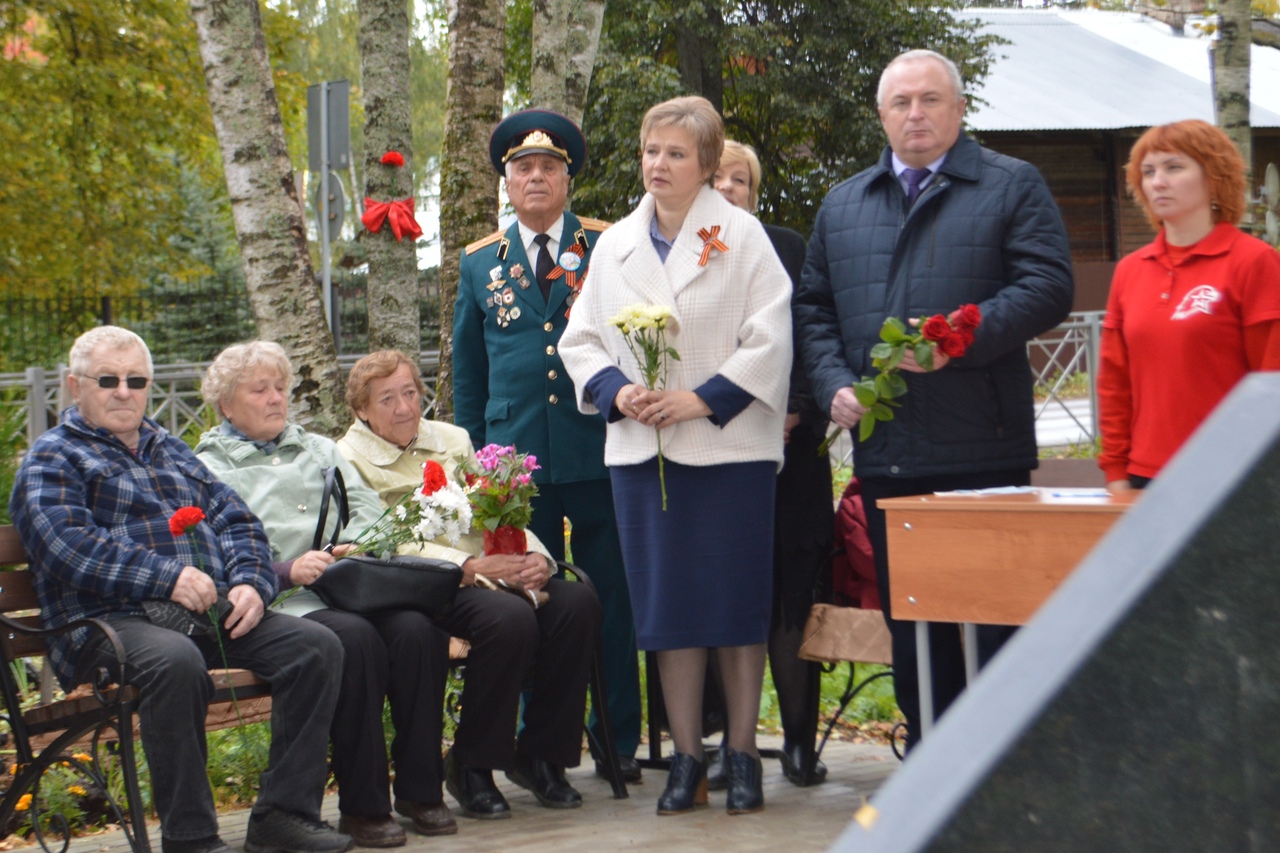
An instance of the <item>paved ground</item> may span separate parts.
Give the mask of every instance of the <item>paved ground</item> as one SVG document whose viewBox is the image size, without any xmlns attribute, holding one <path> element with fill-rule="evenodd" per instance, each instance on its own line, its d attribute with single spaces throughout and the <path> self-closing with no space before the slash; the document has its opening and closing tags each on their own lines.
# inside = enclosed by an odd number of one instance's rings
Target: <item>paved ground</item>
<svg viewBox="0 0 1280 853">
<path fill-rule="evenodd" d="M 800 789 L 785 781 L 776 760 L 765 760 L 766 810 L 761 814 L 730 817 L 723 811 L 724 793 L 711 793 L 711 804 L 690 815 L 658 818 L 655 813 L 657 799 L 665 782 L 665 773 L 646 769 L 644 785 L 631 786 L 628 800 L 613 800 L 607 783 L 584 766 L 569 772 L 571 782 L 584 794 L 584 807 L 574 811 L 555 811 L 539 807 L 531 795 L 497 774 L 499 785 L 512 804 L 513 818 L 500 821 L 478 821 L 458 816 L 459 832 L 456 836 L 429 839 L 416 835 L 409 827 L 409 845 L 401 850 L 479 853 L 504 853 L 508 851 L 570 853 L 607 850 L 713 853 L 786 850 L 790 853 L 826 850 L 842 832 L 856 808 L 876 791 L 900 764 L 887 747 L 829 742 L 823 755 L 831 773 L 823 785 Z M 119 831 L 75 842 L 68 853 L 124 853 L 128 850 Z M 234 850 L 241 849 L 247 812 L 235 812 L 222 816 L 222 836 Z M 328 796 L 323 817 L 337 824 L 337 796 Z M 778 747 L 781 738 L 762 737 L 761 746 Z M 150 835 L 157 853 L 160 846 L 157 828 Z"/>
</svg>

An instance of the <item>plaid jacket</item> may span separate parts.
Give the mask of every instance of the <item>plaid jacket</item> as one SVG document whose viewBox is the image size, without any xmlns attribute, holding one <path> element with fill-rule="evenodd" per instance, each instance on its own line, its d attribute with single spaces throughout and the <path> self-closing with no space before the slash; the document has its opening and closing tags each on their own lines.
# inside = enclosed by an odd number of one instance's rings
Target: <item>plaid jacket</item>
<svg viewBox="0 0 1280 853">
<path fill-rule="evenodd" d="M 221 593 L 239 584 L 251 584 L 269 605 L 278 587 L 263 526 L 234 491 L 218 481 L 185 444 L 150 419 L 144 419 L 136 455 L 107 431 L 90 428 L 74 407 L 64 412 L 61 425 L 40 436 L 22 461 L 10 501 L 10 514 L 31 561 L 33 580 L 47 627 L 58 627 L 76 619 L 142 613 L 141 602 L 148 599 L 168 599 L 184 566 L 195 565 L 210 573 Z M 90 630 L 79 628 L 50 642 L 50 661 L 64 687 L 77 683 L 78 656 Z M 183 536 L 173 537 L 168 526 L 171 513 L 184 505 L 202 508 L 207 519 Z"/>
</svg>

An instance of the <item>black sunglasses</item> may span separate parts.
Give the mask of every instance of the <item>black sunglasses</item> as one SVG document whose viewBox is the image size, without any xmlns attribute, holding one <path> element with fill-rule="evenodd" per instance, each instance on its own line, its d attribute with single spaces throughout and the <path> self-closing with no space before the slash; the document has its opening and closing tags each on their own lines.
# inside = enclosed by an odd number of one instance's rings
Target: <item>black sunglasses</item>
<svg viewBox="0 0 1280 853">
<path fill-rule="evenodd" d="M 99 388 L 110 390 L 118 388 L 122 378 L 115 375 L 104 375 L 99 377 L 85 376 L 83 378 L 95 380 Z M 147 388 L 151 381 L 150 377 L 136 376 L 130 376 L 123 379 L 127 388 L 131 390 L 142 390 Z"/>
</svg>

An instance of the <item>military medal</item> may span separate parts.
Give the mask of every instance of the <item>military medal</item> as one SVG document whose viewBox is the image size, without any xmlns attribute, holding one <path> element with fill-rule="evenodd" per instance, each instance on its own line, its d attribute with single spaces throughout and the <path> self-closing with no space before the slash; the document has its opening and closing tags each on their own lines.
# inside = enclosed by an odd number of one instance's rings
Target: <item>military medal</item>
<svg viewBox="0 0 1280 853">
<path fill-rule="evenodd" d="M 552 269 L 548 275 L 548 280 L 555 280 L 563 276 L 567 285 L 573 290 L 578 289 L 577 280 L 577 271 L 581 266 L 585 251 L 577 242 L 567 248 L 560 256 L 558 265 Z"/>
</svg>

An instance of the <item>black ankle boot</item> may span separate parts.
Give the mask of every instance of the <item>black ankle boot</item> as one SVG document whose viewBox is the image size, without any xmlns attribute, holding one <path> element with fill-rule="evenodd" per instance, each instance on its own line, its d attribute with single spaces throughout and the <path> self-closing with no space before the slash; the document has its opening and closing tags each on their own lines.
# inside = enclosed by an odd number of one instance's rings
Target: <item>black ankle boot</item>
<svg viewBox="0 0 1280 853">
<path fill-rule="evenodd" d="M 707 798 L 706 761 L 683 753 L 674 753 L 671 758 L 671 763 L 666 788 L 658 800 L 657 815 L 675 815 L 693 811 L 696 805 L 706 805 Z"/>
<path fill-rule="evenodd" d="M 728 815 L 734 815 L 758 812 L 764 809 L 764 800 L 762 788 L 762 764 L 760 758 L 725 747 L 724 762 L 727 770 L 728 782 L 726 808 Z"/>
</svg>

